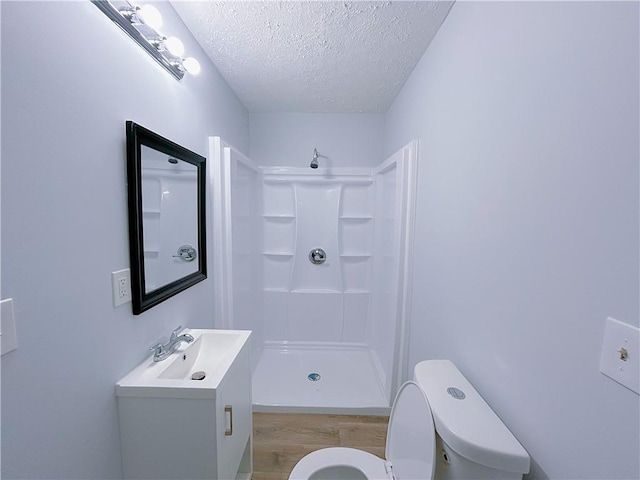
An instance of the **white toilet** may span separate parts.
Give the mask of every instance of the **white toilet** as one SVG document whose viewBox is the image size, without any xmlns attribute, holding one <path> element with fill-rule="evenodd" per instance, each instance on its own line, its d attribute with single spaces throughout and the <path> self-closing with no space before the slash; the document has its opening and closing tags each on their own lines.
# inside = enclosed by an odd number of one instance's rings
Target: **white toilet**
<svg viewBox="0 0 640 480">
<path fill-rule="evenodd" d="M 414 382 L 406 382 L 398 392 L 390 416 L 386 442 L 385 460 L 366 452 L 351 448 L 328 448 L 315 451 L 302 458 L 291 472 L 289 480 L 425 480 L 432 479 L 517 480 L 529 472 L 530 458 L 525 450 L 453 363 L 447 360 L 430 360 L 418 363 L 414 370 Z"/>
</svg>

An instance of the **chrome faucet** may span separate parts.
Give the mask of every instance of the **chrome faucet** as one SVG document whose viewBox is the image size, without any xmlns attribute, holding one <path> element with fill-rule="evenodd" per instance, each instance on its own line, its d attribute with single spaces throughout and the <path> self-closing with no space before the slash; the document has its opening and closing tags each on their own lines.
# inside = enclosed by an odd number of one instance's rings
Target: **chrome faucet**
<svg viewBox="0 0 640 480">
<path fill-rule="evenodd" d="M 193 336 L 187 333 L 178 336 L 178 333 L 182 330 L 183 326 L 178 326 L 171 334 L 169 341 L 165 344 L 160 342 L 149 349 L 154 352 L 153 359 L 154 362 L 162 361 L 169 357 L 178 347 L 183 342 L 190 343 L 194 341 Z"/>
</svg>

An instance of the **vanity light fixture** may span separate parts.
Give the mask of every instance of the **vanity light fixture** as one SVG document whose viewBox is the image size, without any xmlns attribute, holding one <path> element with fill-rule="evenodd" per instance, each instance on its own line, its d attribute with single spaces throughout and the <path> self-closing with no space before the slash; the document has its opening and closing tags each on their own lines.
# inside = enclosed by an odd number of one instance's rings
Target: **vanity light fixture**
<svg viewBox="0 0 640 480">
<path fill-rule="evenodd" d="M 158 30 L 162 26 L 163 22 L 162 17 L 160 13 L 157 8 L 151 5 L 147 4 L 139 8 L 136 8 L 137 15 L 141 22 L 145 24 L 154 30 Z"/>
<path fill-rule="evenodd" d="M 136 6 L 128 0 L 91 0 L 102 12 L 122 29 L 161 65 L 179 81 L 183 78 L 185 71 L 196 76 L 200 71 L 200 63 L 193 57 L 183 58 L 184 52 L 184 45 L 178 38 L 173 36 L 168 38 L 156 31 L 163 25 L 162 17 L 157 8 L 151 5 Z"/>
<path fill-rule="evenodd" d="M 193 75 L 196 75 L 200 73 L 201 69 L 201 67 L 198 61 L 193 57 L 187 57 L 183 62 L 183 66 L 185 70 L 189 73 Z"/>
<path fill-rule="evenodd" d="M 184 45 L 180 39 L 174 36 L 168 38 L 164 41 L 164 45 L 167 50 L 173 55 L 177 57 L 181 57 L 184 53 Z"/>
</svg>

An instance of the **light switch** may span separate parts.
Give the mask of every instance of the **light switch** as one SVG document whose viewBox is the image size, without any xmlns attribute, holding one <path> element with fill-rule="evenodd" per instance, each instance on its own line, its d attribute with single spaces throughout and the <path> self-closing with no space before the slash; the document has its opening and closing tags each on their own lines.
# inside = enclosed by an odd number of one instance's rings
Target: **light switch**
<svg viewBox="0 0 640 480">
<path fill-rule="evenodd" d="M 17 349 L 17 341 L 13 308 L 13 302 L 11 298 L 0 301 L 0 323 L 1 321 L 0 340 L 1 344 L 0 349 L 0 356 Z"/>
<path fill-rule="evenodd" d="M 640 328 L 624 323 L 612 318 L 608 318 L 606 322 L 601 356 L 600 371 L 617 382 L 637 393 L 640 393 Z"/>
</svg>

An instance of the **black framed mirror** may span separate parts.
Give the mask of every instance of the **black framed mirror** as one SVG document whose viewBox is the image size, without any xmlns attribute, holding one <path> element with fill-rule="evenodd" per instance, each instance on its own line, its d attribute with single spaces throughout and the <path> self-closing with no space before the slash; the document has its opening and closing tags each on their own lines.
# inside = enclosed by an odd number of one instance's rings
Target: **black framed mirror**
<svg viewBox="0 0 640 480">
<path fill-rule="evenodd" d="M 133 313 L 137 315 L 207 278 L 206 257 L 206 212 L 205 205 L 206 159 L 195 153 L 131 121 L 126 121 L 126 130 L 129 227 L 132 301 Z"/>
</svg>

